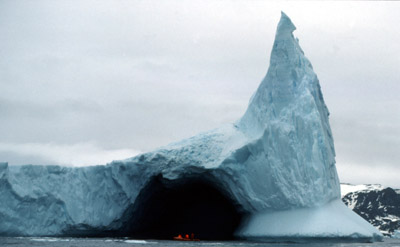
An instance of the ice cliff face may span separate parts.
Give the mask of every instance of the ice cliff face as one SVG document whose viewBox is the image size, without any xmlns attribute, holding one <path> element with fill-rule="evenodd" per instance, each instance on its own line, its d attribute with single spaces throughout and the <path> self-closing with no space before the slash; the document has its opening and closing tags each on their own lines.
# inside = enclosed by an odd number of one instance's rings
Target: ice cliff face
<svg viewBox="0 0 400 247">
<path fill-rule="evenodd" d="M 263 189 L 271 191 L 270 196 L 273 195 L 283 203 L 277 207 L 300 206 L 307 206 L 323 204 L 335 198 L 340 198 L 340 191 L 335 164 L 335 155 L 333 141 L 328 119 L 329 113 L 323 99 L 318 79 L 309 62 L 292 33 L 296 28 L 288 17 L 282 12 L 282 17 L 278 25 L 274 45 L 272 50 L 269 69 L 265 78 L 252 98 L 245 114 L 238 123 L 238 127 L 248 136 L 253 139 L 258 149 L 251 152 L 252 159 L 245 161 L 264 175 L 264 181 L 270 181 L 270 184 L 264 182 Z"/>
<path fill-rule="evenodd" d="M 341 204 L 339 184 L 335 166 L 333 141 L 328 119 L 329 113 L 324 102 L 317 77 L 292 33 L 296 28 L 283 12 L 278 26 L 268 72 L 252 99 L 244 116 L 237 122 L 127 160 L 113 162 L 105 166 L 78 168 L 69 168 L 54 166 L 32 166 L 10 167 L 6 164 L 0 165 L 0 235 L 107 235 L 166 238 L 192 228 L 203 238 L 219 238 L 211 233 L 213 226 L 227 238 L 234 234 L 240 238 L 309 237 L 345 237 L 372 239 L 381 237 L 376 230 Z M 335 225 L 329 223 L 330 217 L 335 218 Z"/>
</svg>

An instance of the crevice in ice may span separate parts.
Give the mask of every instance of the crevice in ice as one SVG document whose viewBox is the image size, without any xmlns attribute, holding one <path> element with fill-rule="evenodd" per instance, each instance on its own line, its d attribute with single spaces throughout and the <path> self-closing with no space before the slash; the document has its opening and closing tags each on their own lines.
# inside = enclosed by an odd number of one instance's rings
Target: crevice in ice
<svg viewBox="0 0 400 247">
<path fill-rule="evenodd" d="M 207 240 L 227 240 L 234 239 L 234 233 L 241 221 L 244 215 L 235 202 L 231 199 L 220 189 L 203 176 L 184 178 L 172 181 L 165 179 L 160 175 L 152 178 L 145 188 L 141 190 L 130 213 L 131 217 L 123 228 L 124 234 L 126 236 L 143 239 L 171 239 L 179 234 L 189 234 L 194 233 L 196 238 Z"/>
</svg>

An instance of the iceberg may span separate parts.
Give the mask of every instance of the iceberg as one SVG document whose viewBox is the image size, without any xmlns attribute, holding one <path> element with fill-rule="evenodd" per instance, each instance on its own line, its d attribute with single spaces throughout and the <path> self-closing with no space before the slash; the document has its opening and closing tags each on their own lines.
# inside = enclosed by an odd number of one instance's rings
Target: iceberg
<svg viewBox="0 0 400 247">
<path fill-rule="evenodd" d="M 231 239 L 236 238 L 257 240 L 315 238 L 339 238 L 366 241 L 380 240 L 382 236 L 376 229 L 346 207 L 340 200 L 340 185 L 335 165 L 335 154 L 332 134 L 329 123 L 329 112 L 325 104 L 318 79 L 293 33 L 296 28 L 283 11 L 277 29 L 268 71 L 249 103 L 248 109 L 238 121 L 135 157 L 101 166 L 75 168 L 55 166 L 10 166 L 6 163 L 0 164 L 0 235 L 7 236 L 125 236 L 148 239 L 170 239 L 175 235 L 194 232 L 200 239 Z"/>
</svg>

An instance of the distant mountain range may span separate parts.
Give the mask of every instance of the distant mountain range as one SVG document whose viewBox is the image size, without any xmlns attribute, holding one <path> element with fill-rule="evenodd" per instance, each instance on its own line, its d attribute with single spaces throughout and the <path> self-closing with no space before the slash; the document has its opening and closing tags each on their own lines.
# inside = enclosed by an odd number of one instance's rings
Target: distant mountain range
<svg viewBox="0 0 400 247">
<path fill-rule="evenodd" d="M 393 236 L 396 230 L 400 230 L 400 190 L 387 187 L 377 184 L 366 184 L 356 185 L 344 183 L 341 186 L 341 191 L 342 201 L 355 212 L 373 225 L 385 236 Z"/>
</svg>

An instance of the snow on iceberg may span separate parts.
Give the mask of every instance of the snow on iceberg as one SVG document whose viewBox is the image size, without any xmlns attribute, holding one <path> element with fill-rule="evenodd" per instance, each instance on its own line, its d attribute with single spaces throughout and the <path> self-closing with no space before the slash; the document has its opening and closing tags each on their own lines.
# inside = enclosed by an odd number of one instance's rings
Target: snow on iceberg
<svg viewBox="0 0 400 247">
<path fill-rule="evenodd" d="M 140 238 L 169 239 L 178 234 L 193 232 L 201 239 L 231 239 L 235 237 L 247 239 L 300 238 L 350 238 L 366 240 L 376 240 L 382 237 L 378 231 L 346 207 L 340 201 L 340 187 L 335 165 L 333 140 L 328 118 L 329 113 L 323 99 L 318 79 L 292 32 L 297 28 L 283 12 L 277 30 L 268 72 L 250 101 L 249 106 L 243 117 L 237 122 L 126 160 L 113 162 L 105 166 L 74 168 L 54 166 L 9 166 L 5 163 L 0 164 L 0 218 L 0 235 L 81 236 L 128 236 Z"/>
</svg>

